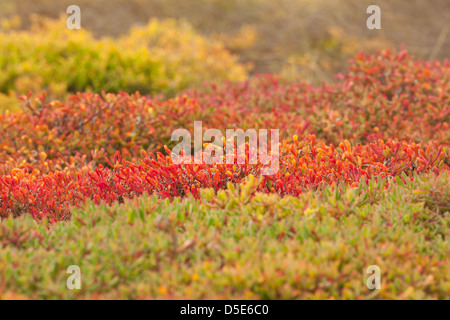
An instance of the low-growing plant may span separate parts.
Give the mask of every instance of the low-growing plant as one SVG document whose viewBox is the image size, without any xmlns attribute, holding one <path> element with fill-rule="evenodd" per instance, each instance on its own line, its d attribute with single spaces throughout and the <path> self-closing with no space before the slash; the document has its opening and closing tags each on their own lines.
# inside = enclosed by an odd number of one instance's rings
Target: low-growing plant
<svg viewBox="0 0 450 320">
<path fill-rule="evenodd" d="M 91 169 L 87 166 L 78 169 L 72 165 L 64 171 L 48 172 L 48 163 L 44 160 L 34 165 L 21 164 L 22 168 L 7 169 L 9 164 L 0 166 L 0 172 L 4 172 L 0 179 L 0 216 L 6 217 L 30 214 L 37 219 L 47 218 L 54 222 L 70 219 L 71 206 L 77 206 L 87 199 L 93 200 L 95 204 L 122 202 L 124 198 L 132 198 L 146 193 L 156 194 L 161 198 L 183 197 L 189 195 L 199 198 L 201 189 L 212 188 L 217 192 L 234 184 L 238 184 L 251 175 L 260 176 L 263 163 L 249 164 L 248 155 L 254 152 L 247 144 L 245 149 L 236 149 L 230 152 L 223 151 L 224 159 L 233 154 L 234 162 L 223 164 L 216 162 L 209 164 L 174 164 L 168 148 L 169 157 L 159 152 L 155 155 L 142 150 L 140 158 L 133 161 L 124 160 L 118 151 L 111 160 L 106 159 L 108 166 L 99 165 Z M 309 190 L 316 190 L 328 185 L 335 186 L 342 183 L 356 187 L 368 183 L 373 176 L 383 180 L 389 177 L 396 177 L 396 183 L 402 183 L 418 174 L 433 172 L 437 174 L 449 172 L 449 167 L 443 162 L 448 158 L 447 149 L 432 142 L 423 150 L 419 145 L 380 140 L 374 144 L 352 146 L 347 140 L 340 144 L 338 150 L 332 145 L 316 145 L 315 136 L 311 136 L 300 142 L 296 136 L 291 143 L 284 141 L 279 152 L 269 154 L 269 158 L 274 156 L 279 158 L 279 168 L 275 174 L 263 176 L 257 190 L 263 192 L 297 196 Z M 243 165 L 237 161 L 238 152 L 244 152 L 248 159 Z"/>
<path fill-rule="evenodd" d="M 301 139 L 313 133 L 319 142 L 337 145 L 345 140 L 358 144 L 374 143 L 379 139 L 392 139 L 422 144 L 434 140 L 446 147 L 450 145 L 450 114 L 449 63 L 415 61 L 404 51 L 395 54 L 385 51 L 373 56 L 361 54 L 357 56 L 348 74 L 340 75 L 341 83 L 317 87 L 304 83 L 288 83 L 275 76 L 265 76 L 241 83 L 229 83 L 220 86 L 213 84 L 201 91 L 195 90 L 182 93 L 171 99 L 156 99 L 136 93 L 131 95 L 122 92 L 116 95 L 108 93 L 101 94 L 85 93 L 70 96 L 66 102 L 50 100 L 43 94 L 34 99 L 29 95 L 23 98 L 23 112 L 0 116 L 0 159 L 14 158 L 20 163 L 24 160 L 28 162 L 39 161 L 39 156 L 43 151 L 51 161 L 61 156 L 66 163 L 70 156 L 86 156 L 88 163 L 103 149 L 106 155 L 111 156 L 118 150 L 125 155 L 137 156 L 140 149 L 148 151 L 163 151 L 163 145 L 174 146 L 171 137 L 174 130 L 180 128 L 191 129 L 195 120 L 202 120 L 205 129 L 212 128 L 223 130 L 230 128 L 279 129 L 282 140 L 297 134 Z"/>
</svg>

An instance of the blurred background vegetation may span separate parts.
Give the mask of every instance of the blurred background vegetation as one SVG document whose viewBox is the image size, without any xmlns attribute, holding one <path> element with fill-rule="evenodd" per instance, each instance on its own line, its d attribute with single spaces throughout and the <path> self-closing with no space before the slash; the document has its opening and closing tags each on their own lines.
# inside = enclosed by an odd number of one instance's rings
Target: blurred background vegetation
<svg viewBox="0 0 450 320">
<path fill-rule="evenodd" d="M 12 23 L 0 33 L 0 92 L 11 92 L 27 94 L 29 90 L 36 92 L 44 88 L 53 97 L 61 97 L 68 92 L 80 92 L 88 90 L 112 92 L 116 93 L 120 91 L 131 92 L 138 91 L 145 94 L 163 94 L 170 96 L 184 89 L 202 86 L 202 82 L 219 82 L 223 80 L 241 81 L 247 77 L 247 68 L 238 62 L 236 57 L 227 50 L 220 41 L 207 38 L 198 34 L 188 23 L 171 19 L 158 20 L 153 18 L 143 28 L 132 27 L 126 35 L 114 37 L 103 37 L 97 40 L 87 29 L 73 30 L 66 28 L 66 17 L 62 16 L 59 20 L 40 16 L 33 16 L 33 22 L 29 30 L 22 31 L 15 29 Z"/>
<path fill-rule="evenodd" d="M 56 18 L 71 4 L 80 5 L 82 12 L 82 27 L 93 32 L 95 36 L 118 36 L 126 34 L 133 25 L 145 25 L 151 17 L 186 19 L 201 34 L 220 39 L 230 51 L 239 55 L 242 62 L 252 64 L 254 73 L 282 72 L 316 82 L 332 80 L 335 73 L 344 70 L 348 60 L 356 51 L 363 50 L 369 53 L 381 48 L 391 47 L 397 48 L 404 43 L 409 52 L 424 59 L 435 58 L 448 58 L 450 54 L 450 0 L 399 0 L 379 1 L 369 0 L 177 0 L 39 0 L 0 0 L 0 18 L 20 17 L 23 29 L 31 25 L 30 14 L 38 14 Z M 372 4 L 380 5 L 382 13 L 382 30 L 367 30 L 366 25 L 366 8 Z"/>
</svg>

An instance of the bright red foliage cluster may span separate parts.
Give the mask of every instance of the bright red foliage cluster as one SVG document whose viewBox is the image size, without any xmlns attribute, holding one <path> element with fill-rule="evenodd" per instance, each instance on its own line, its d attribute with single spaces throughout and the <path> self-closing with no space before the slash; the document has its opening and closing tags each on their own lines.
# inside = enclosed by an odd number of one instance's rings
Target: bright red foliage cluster
<svg viewBox="0 0 450 320">
<path fill-rule="evenodd" d="M 192 194 L 195 197 L 199 198 L 199 188 L 213 188 L 217 191 L 226 187 L 228 182 L 238 183 L 251 174 L 259 176 L 262 165 L 240 164 L 174 164 L 171 157 L 158 152 L 156 156 L 142 151 L 141 157 L 134 162 L 126 161 L 118 151 L 110 162 L 110 168 L 99 165 L 94 170 L 84 169 L 40 175 L 35 171 L 30 173 L 27 169 L 14 169 L 8 175 L 0 177 L 0 206 L 2 216 L 30 213 L 38 219 L 48 215 L 52 221 L 65 220 L 70 216 L 70 207 L 90 198 L 96 203 L 103 201 L 111 203 L 146 193 L 157 194 L 163 198 Z M 279 171 L 273 176 L 265 176 L 257 190 L 264 192 L 276 192 L 282 195 L 297 195 L 311 188 L 315 189 L 325 184 L 334 184 L 341 182 L 355 186 L 375 176 L 383 178 L 390 176 L 397 176 L 404 172 L 408 174 L 433 171 L 438 174 L 442 170 L 449 170 L 448 166 L 444 163 L 448 157 L 437 143 L 431 143 L 424 149 L 415 144 L 400 143 L 391 141 L 352 146 L 347 140 L 337 148 L 332 145 L 315 145 L 315 136 L 310 136 L 299 142 L 295 135 L 293 143 L 283 142 L 279 153 L 280 161 Z"/>
<path fill-rule="evenodd" d="M 281 143 L 279 152 L 280 168 L 277 174 L 263 177 L 258 191 L 296 196 L 306 190 L 340 182 L 355 186 L 373 177 L 399 176 L 403 171 L 410 175 L 423 172 L 449 170 L 450 63 L 415 61 L 403 51 L 395 55 L 386 51 L 374 56 L 359 55 L 353 63 L 348 74 L 338 76 L 340 83 L 317 87 L 304 83 L 287 83 L 274 76 L 264 76 L 248 82 L 235 84 L 229 83 L 220 87 L 212 85 L 201 92 L 193 91 L 165 101 L 137 94 L 97 94 L 87 93 L 71 96 L 65 104 L 58 101 L 46 102 L 45 93 L 32 102 L 30 97 L 23 97 L 27 111 L 13 114 L 0 115 L 0 216 L 31 214 L 38 219 L 47 216 L 54 222 L 68 219 L 71 206 L 76 206 L 86 199 L 110 203 L 139 195 L 145 192 L 157 194 L 163 198 L 191 194 L 198 198 L 200 188 L 225 189 L 228 182 L 238 183 L 251 174 L 258 176 L 262 166 L 249 164 L 175 165 L 169 156 L 163 154 L 163 145 L 174 145 L 170 140 L 172 132 L 178 128 L 192 129 L 194 120 L 202 120 L 205 128 L 227 129 L 248 128 L 279 129 L 282 138 L 287 139 L 293 135 L 295 139 Z M 114 160 L 104 160 L 114 154 Z"/>
</svg>

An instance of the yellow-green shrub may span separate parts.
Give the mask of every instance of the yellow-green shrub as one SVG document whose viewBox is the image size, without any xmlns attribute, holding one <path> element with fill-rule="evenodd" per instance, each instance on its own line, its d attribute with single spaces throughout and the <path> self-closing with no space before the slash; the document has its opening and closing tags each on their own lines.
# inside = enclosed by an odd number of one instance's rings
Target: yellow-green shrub
<svg viewBox="0 0 450 320">
<path fill-rule="evenodd" d="M 122 91 L 131 92 L 138 90 L 143 93 L 155 94 L 160 93 L 171 95 L 181 90 L 198 86 L 204 81 L 241 80 L 246 77 L 246 70 L 219 42 L 206 39 L 198 34 L 185 22 L 151 20 L 145 28 L 132 30 L 131 34 L 118 39 L 108 38 L 96 39 L 86 30 L 68 30 L 64 19 L 54 20 L 38 17 L 29 31 L 8 30 L 0 33 L 0 92 L 7 94 L 15 93 L 22 94 L 32 91 L 48 90 L 50 96 L 61 98 L 67 92 L 88 91 L 86 90 L 114 92 Z"/>
<path fill-rule="evenodd" d="M 237 63 L 237 58 L 230 54 L 221 42 L 216 40 L 212 40 L 202 36 L 195 32 L 191 25 L 185 21 L 179 21 L 172 19 L 161 21 L 153 18 L 144 28 L 132 28 L 129 34 L 121 39 L 124 48 L 146 48 L 146 52 L 157 61 L 163 64 L 165 78 L 169 82 L 164 84 L 169 88 L 167 90 L 199 86 L 206 81 L 210 82 L 219 81 L 224 79 L 237 80 L 244 80 L 246 76 L 246 68 Z"/>
</svg>

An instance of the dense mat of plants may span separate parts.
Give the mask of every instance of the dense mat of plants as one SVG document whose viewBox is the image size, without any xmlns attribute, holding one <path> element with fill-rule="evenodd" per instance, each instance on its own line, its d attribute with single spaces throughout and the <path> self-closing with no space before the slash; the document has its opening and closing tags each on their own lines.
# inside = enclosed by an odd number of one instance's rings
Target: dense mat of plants
<svg viewBox="0 0 450 320">
<path fill-rule="evenodd" d="M 173 20 L 151 20 L 145 27 L 132 29 L 129 34 L 120 38 L 108 38 L 96 39 L 86 30 L 67 30 L 65 19 L 55 20 L 39 17 L 29 31 L 20 31 L 12 30 L 0 32 L 0 93 L 27 93 L 30 89 L 37 93 L 45 89 L 52 98 L 64 97 L 68 91 L 74 93 L 90 90 L 97 92 L 116 92 L 123 91 L 131 93 L 139 91 L 143 94 L 159 94 L 172 95 L 183 89 L 197 87 L 206 81 L 220 82 L 224 80 L 243 80 L 246 76 L 246 67 L 238 63 L 236 58 L 217 41 L 200 36 L 187 22 L 177 22 Z"/>
<path fill-rule="evenodd" d="M 396 185 L 390 180 L 370 181 L 357 189 L 342 185 L 334 191 L 330 185 L 319 192 L 304 193 L 297 197 L 258 193 L 249 197 L 257 188 L 257 179 L 249 179 L 238 186 L 215 193 L 213 189 L 202 190 L 202 202 L 189 198 L 162 202 L 155 197 L 143 197 L 112 206 L 88 204 L 75 212 L 71 222 L 61 222 L 48 229 L 46 223 L 38 223 L 29 216 L 5 219 L 0 225 L 0 298 L 52 298 L 81 299 L 85 298 L 196 299 L 297 299 L 374 299 L 448 299 L 449 286 L 448 242 L 450 221 L 448 213 L 449 173 L 437 177 L 433 174 L 423 175 L 416 180 Z M 375 263 L 382 270 L 382 290 L 371 291 L 365 286 L 366 268 Z M 70 291 L 66 287 L 68 265 L 78 265 L 82 272 L 82 289 Z M 439 209 L 438 202 L 447 199 L 446 208 Z"/>
<path fill-rule="evenodd" d="M 448 63 L 413 61 L 404 50 L 396 55 L 386 51 L 374 56 L 358 55 L 348 74 L 340 75 L 341 84 L 316 87 L 303 83 L 297 84 L 282 83 L 270 76 L 241 84 L 227 84 L 222 87 L 212 86 L 210 92 L 202 93 L 191 91 L 169 100 L 158 100 L 136 94 L 80 94 L 70 97 L 68 102 L 47 101 L 45 92 L 33 102 L 31 96 L 23 97 L 25 112 L 1 115 L 0 164 L 0 205 L 2 216 L 18 216 L 26 212 L 38 218 L 48 215 L 53 222 L 70 218 L 70 207 L 88 199 L 110 203 L 126 197 L 131 198 L 145 192 L 165 197 L 183 196 L 192 193 L 197 197 L 201 188 L 213 187 L 216 191 L 227 186 L 228 182 L 238 183 L 249 174 L 259 175 L 261 166 L 232 164 L 226 165 L 176 165 L 171 162 L 169 149 L 163 150 L 165 144 L 173 145 L 170 140 L 173 129 L 190 128 L 196 119 L 202 119 L 206 128 L 279 128 L 282 138 L 288 138 L 287 133 L 298 133 L 280 145 L 280 169 L 277 174 L 264 179 L 259 191 L 293 195 L 342 181 L 355 187 L 374 176 L 383 177 L 432 171 L 438 174 L 449 169 L 449 156 L 448 152 L 450 104 Z"/>
<path fill-rule="evenodd" d="M 118 151 L 109 162 L 109 166 L 98 165 L 95 169 L 84 168 L 78 169 L 73 165 L 63 172 L 51 172 L 44 174 L 37 168 L 48 169 L 48 163 L 43 159 L 35 168 L 31 165 L 13 169 L 0 178 L 0 216 L 7 217 L 29 214 L 38 219 L 48 217 L 51 222 L 70 219 L 70 207 L 78 205 L 82 200 L 91 199 L 98 205 L 102 200 L 110 204 L 147 193 L 156 194 L 161 198 L 172 198 L 191 194 L 198 199 L 200 189 L 212 187 L 216 192 L 240 182 L 249 175 L 260 175 L 262 164 L 237 164 L 237 153 L 224 153 L 226 158 L 230 155 L 235 156 L 234 164 L 174 164 L 171 157 L 158 152 L 156 156 L 142 151 L 142 157 L 132 162 L 122 159 Z M 279 169 L 276 174 L 265 176 L 257 188 L 262 192 L 297 196 L 309 190 L 315 190 L 323 186 L 344 183 L 357 188 L 373 177 L 383 180 L 389 177 L 398 177 L 403 182 L 415 173 L 433 172 L 437 174 L 450 168 L 444 163 L 448 157 L 447 151 L 437 144 L 430 143 L 424 150 L 417 144 L 395 143 L 389 140 L 385 143 L 381 140 L 377 143 L 353 146 L 347 141 L 336 148 L 332 145 L 315 145 L 315 136 L 310 136 L 299 142 L 296 136 L 293 143 L 283 142 L 279 154 L 271 154 L 280 158 Z M 250 149 L 249 154 L 255 151 Z"/>
<path fill-rule="evenodd" d="M 240 83 L 212 84 L 201 90 L 185 91 L 170 99 L 152 97 L 138 93 L 79 93 L 61 101 L 47 98 L 47 94 L 21 96 L 23 111 L 0 115 L 0 274 L 0 296 L 40 298 L 56 297 L 75 298 L 373 298 L 362 280 L 366 266 L 378 264 L 384 272 L 385 286 L 377 293 L 379 298 L 448 298 L 447 264 L 450 191 L 449 180 L 450 62 L 415 60 L 404 51 L 393 53 L 387 50 L 372 56 L 361 54 L 356 57 L 346 74 L 338 75 L 339 83 L 316 86 L 305 83 L 291 83 L 271 74 Z M 194 120 L 202 120 L 205 128 L 280 129 L 279 152 L 272 150 L 269 155 L 279 157 L 279 171 L 273 176 L 261 176 L 262 164 L 174 164 L 171 155 L 171 133 L 178 128 L 192 129 Z M 74 294 L 65 289 L 65 264 L 78 264 L 85 270 L 87 279 L 82 290 Z M 256 153 L 249 146 L 227 153 L 223 140 L 214 148 L 225 156 Z M 44 272 L 37 261 L 52 264 L 53 270 Z"/>
</svg>

